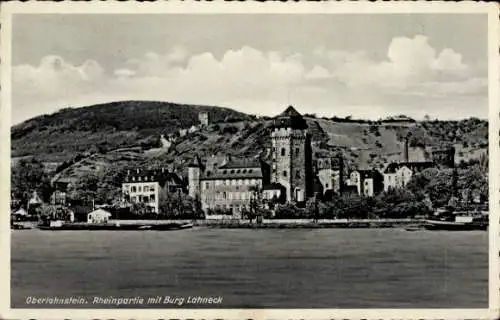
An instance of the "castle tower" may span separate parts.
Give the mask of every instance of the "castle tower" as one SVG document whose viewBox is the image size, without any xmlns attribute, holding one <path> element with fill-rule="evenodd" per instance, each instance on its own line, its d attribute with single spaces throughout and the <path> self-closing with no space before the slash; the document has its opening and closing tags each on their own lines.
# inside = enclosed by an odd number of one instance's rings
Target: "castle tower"
<svg viewBox="0 0 500 320">
<path fill-rule="evenodd" d="M 201 164 L 200 159 L 197 157 L 195 160 L 188 165 L 188 185 L 189 196 L 194 198 L 200 195 L 200 179 L 202 167 Z"/>
<path fill-rule="evenodd" d="M 273 130 L 271 134 L 272 152 L 271 182 L 282 184 L 286 190 L 286 197 L 287 201 L 305 201 L 307 197 L 311 197 L 313 189 L 313 170 L 311 144 L 311 140 L 307 130 L 308 126 L 304 118 L 290 105 L 283 113 L 274 118 L 273 126 Z"/>
</svg>

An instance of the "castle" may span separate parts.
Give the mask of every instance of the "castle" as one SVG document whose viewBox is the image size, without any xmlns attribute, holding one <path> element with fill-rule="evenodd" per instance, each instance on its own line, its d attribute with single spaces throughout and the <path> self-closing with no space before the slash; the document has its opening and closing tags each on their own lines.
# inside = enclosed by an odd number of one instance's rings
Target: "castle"
<svg viewBox="0 0 500 320">
<path fill-rule="evenodd" d="M 274 118 L 271 135 L 271 152 L 269 161 L 261 159 L 235 159 L 229 156 L 217 157 L 213 156 L 204 163 L 198 158 L 190 164 L 188 169 L 189 195 L 201 201 L 201 207 L 206 213 L 215 210 L 222 210 L 238 219 L 244 210 L 249 210 L 251 201 L 256 197 L 257 190 L 261 190 L 263 199 L 285 202 L 302 202 L 313 195 L 313 169 L 311 145 L 311 139 L 305 119 L 291 106 Z"/>
<path fill-rule="evenodd" d="M 316 152 L 313 160 L 311 135 L 307 122 L 304 117 L 290 105 L 286 110 L 272 119 L 270 138 L 272 147 L 267 150 L 267 155 L 253 158 L 235 158 L 228 155 L 218 156 L 214 155 L 203 161 L 197 156 L 188 166 L 188 195 L 198 201 L 207 218 L 217 219 L 227 217 L 239 219 L 244 217 L 244 213 L 251 209 L 252 201 L 267 203 L 303 203 L 313 197 L 331 198 L 334 194 L 351 193 L 371 197 L 383 191 L 403 187 L 409 182 L 413 174 L 430 167 L 454 167 L 454 148 L 435 148 L 431 150 L 432 161 L 410 162 L 408 136 L 405 140 L 402 161 L 397 163 L 389 163 L 383 171 L 372 170 L 345 170 L 343 156 L 320 155 Z M 123 185 L 123 191 L 133 203 L 138 201 L 148 203 L 158 212 L 160 196 L 164 194 L 164 180 L 149 172 L 143 177 L 142 171 L 129 176 Z M 182 179 L 178 178 L 168 184 L 168 188 L 182 189 Z M 208 114 L 200 113 L 199 118 L 202 127 L 208 125 Z M 167 173 L 172 178 L 174 173 Z M 156 183 L 161 180 L 161 184 Z"/>
</svg>

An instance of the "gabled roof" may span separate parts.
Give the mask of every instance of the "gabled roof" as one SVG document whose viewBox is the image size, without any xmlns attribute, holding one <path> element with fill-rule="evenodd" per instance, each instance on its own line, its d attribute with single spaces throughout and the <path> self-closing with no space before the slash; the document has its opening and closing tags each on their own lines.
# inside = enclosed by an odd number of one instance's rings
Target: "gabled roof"
<svg viewBox="0 0 500 320">
<path fill-rule="evenodd" d="M 211 180 L 234 179 L 262 179 L 263 177 L 262 169 L 259 167 L 250 167 L 246 168 L 218 168 L 212 171 L 207 169 L 200 178 L 200 180 Z"/>
<path fill-rule="evenodd" d="M 291 106 L 289 106 L 286 110 L 274 118 L 273 122 L 273 126 L 277 128 L 282 128 L 303 129 L 307 129 L 308 127 L 306 120 L 303 117 L 296 109 Z"/>
<path fill-rule="evenodd" d="M 282 113 L 277 116 L 279 117 L 302 117 L 302 116 L 294 107 L 290 105 Z"/>
<path fill-rule="evenodd" d="M 152 182 L 159 182 L 162 186 L 165 182 L 169 182 L 171 184 L 181 185 L 185 182 L 175 173 L 169 172 L 165 170 L 159 170 L 149 169 L 147 170 L 138 170 L 132 171 L 125 176 L 124 182 L 129 183 Z"/>
<path fill-rule="evenodd" d="M 260 168 L 261 165 L 259 159 L 245 158 L 233 158 L 218 168 L 224 169 L 223 168 L 227 169 L 236 168 Z"/>
<path fill-rule="evenodd" d="M 413 172 L 417 172 L 425 169 L 434 167 L 434 163 L 432 162 L 404 162 L 400 163 L 392 163 L 388 165 L 384 171 L 384 173 L 394 173 L 398 170 L 403 167 L 407 167 L 409 169 Z"/>
</svg>

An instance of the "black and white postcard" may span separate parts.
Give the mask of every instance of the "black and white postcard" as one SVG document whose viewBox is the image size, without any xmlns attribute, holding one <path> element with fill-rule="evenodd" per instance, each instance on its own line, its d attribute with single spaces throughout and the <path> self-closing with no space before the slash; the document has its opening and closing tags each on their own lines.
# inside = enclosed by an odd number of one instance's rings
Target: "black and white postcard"
<svg viewBox="0 0 500 320">
<path fill-rule="evenodd" d="M 358 319 L 416 318 L 421 319 L 498 318 L 499 314 L 499 91 L 499 7 L 483 3 L 319 3 L 201 2 L 153 3 L 2 3 L 1 22 L 1 223 L 2 267 L 1 318 L 10 319 L 160 319 Z"/>
</svg>

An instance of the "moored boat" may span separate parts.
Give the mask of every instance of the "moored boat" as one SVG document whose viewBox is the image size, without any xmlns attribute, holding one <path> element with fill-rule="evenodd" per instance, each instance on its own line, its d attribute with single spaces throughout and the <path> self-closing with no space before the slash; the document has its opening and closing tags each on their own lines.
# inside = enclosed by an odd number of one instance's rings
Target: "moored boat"
<svg viewBox="0 0 500 320">
<path fill-rule="evenodd" d="M 432 218 L 425 220 L 424 228 L 428 230 L 462 231 L 481 230 L 488 230 L 488 218 L 487 213 L 482 212 L 484 213 L 473 215 L 466 212 L 459 212 L 448 209 L 438 209 Z"/>
</svg>

